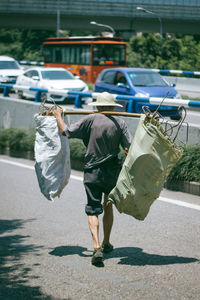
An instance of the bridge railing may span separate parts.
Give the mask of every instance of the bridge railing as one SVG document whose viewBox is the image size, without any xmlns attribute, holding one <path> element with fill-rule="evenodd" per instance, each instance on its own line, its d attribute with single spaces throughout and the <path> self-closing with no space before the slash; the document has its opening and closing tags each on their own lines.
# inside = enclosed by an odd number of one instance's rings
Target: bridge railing
<svg viewBox="0 0 200 300">
<path fill-rule="evenodd" d="M 75 108 L 82 108 L 82 98 L 89 98 L 96 99 L 99 93 L 93 92 L 86 92 L 88 93 L 66 90 L 46 89 L 31 87 L 24 86 L 13 84 L 0 84 L 0 88 L 3 88 L 3 96 L 8 97 L 10 92 L 14 89 L 15 91 L 19 90 L 26 91 L 36 91 L 35 98 L 35 102 L 42 102 L 42 93 L 46 93 L 48 99 L 48 94 L 52 94 L 61 95 L 67 97 L 75 97 L 74 104 Z M 136 103 L 144 102 L 146 103 L 159 105 L 163 99 L 158 97 L 139 97 L 123 95 L 118 95 L 114 94 L 115 100 L 124 100 L 128 101 L 128 105 L 127 110 L 129 112 L 133 112 L 133 108 Z M 191 107 L 191 108 L 199 110 L 200 106 L 200 101 L 177 99 L 166 98 L 162 104 L 168 106 L 183 106 L 187 108 Z M 57 100 L 56 98 L 56 102 L 60 102 Z M 60 101 L 61 105 L 63 101 Z"/>
</svg>

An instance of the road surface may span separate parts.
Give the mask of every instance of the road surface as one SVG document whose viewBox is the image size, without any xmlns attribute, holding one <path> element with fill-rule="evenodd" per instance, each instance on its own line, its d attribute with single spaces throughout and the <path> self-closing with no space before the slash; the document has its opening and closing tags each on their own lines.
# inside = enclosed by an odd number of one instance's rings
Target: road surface
<svg viewBox="0 0 200 300">
<path fill-rule="evenodd" d="M 139 221 L 125 214 L 119 214 L 115 208 L 115 219 L 111 241 L 115 247 L 113 252 L 105 256 L 103 267 L 99 268 L 91 265 L 92 243 L 87 223 L 87 217 L 84 212 L 84 208 L 86 199 L 82 181 L 82 173 L 73 171 L 69 183 L 63 192 L 60 198 L 53 203 L 46 200 L 40 192 L 32 161 L 12 158 L 0 155 L 0 193 L 1 197 L 0 208 L 0 300 L 7 300 L 41 299 L 50 300 L 122 300 L 192 300 L 200 300 L 200 198 L 192 195 L 164 190 L 152 206 L 149 214 L 144 221 Z M 99 234 L 102 240 L 102 229 Z M 102 225 L 102 220 L 100 216 L 100 225 Z"/>
</svg>

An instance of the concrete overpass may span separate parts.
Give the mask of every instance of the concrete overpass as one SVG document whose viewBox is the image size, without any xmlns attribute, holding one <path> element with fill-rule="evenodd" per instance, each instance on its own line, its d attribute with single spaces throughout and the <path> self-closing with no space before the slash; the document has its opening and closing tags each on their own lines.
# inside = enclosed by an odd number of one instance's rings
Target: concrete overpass
<svg viewBox="0 0 200 300">
<path fill-rule="evenodd" d="M 60 28 L 67 30 L 88 30 L 92 32 L 99 31 L 103 28 L 89 24 L 91 20 L 112 26 L 119 35 L 125 34 L 130 35 L 136 32 L 159 32 L 159 17 L 162 21 L 163 32 L 172 33 L 200 34 L 200 1 L 192 0 L 145 0 L 141 1 L 137 0 L 89 0 L 29 0 L 0 0 L 0 27 L 17 28 L 42 29 L 47 29 L 56 30 L 57 24 L 57 12 L 60 11 Z M 137 10 L 136 6 L 141 6 L 155 14 L 152 14 Z"/>
</svg>

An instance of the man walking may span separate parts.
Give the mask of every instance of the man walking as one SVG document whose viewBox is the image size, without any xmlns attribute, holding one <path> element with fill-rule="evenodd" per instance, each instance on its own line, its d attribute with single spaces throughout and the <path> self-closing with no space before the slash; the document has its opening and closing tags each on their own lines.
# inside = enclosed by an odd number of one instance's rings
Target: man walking
<svg viewBox="0 0 200 300">
<path fill-rule="evenodd" d="M 97 107 L 98 113 L 92 114 L 71 125 L 68 127 L 62 118 L 62 109 L 57 108 L 54 112 L 57 122 L 62 134 L 67 136 L 70 138 L 77 138 L 82 139 L 87 149 L 86 152 L 84 164 L 84 184 L 87 197 L 87 204 L 85 208 L 85 211 L 88 216 L 88 223 L 92 236 L 94 249 L 91 261 L 93 265 L 97 265 L 102 264 L 103 258 L 103 253 L 109 252 L 113 250 L 113 247 L 110 243 L 110 236 L 113 223 L 113 211 L 112 204 L 108 202 L 108 195 L 115 185 L 121 168 L 118 158 L 118 154 L 120 150 L 120 144 L 126 153 L 127 152 L 131 142 L 132 137 L 125 122 L 120 118 L 109 115 L 102 114 L 103 111 L 113 111 L 115 106 L 122 106 L 116 103 L 114 97 L 110 94 L 105 92 L 98 95 L 96 102 L 93 102 L 89 104 Z M 104 212 L 103 223 L 104 238 L 101 246 L 99 239 L 99 223 L 98 216 Z M 104 201 L 102 207 L 102 196 L 104 193 Z"/>
</svg>

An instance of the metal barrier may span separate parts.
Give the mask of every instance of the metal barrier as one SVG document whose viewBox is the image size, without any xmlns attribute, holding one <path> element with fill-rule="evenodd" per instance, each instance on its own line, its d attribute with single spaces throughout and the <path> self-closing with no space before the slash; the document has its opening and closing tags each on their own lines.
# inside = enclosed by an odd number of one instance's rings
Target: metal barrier
<svg viewBox="0 0 200 300">
<path fill-rule="evenodd" d="M 40 102 L 42 101 L 41 96 L 42 93 L 47 93 L 59 95 L 75 97 L 75 99 L 74 104 L 76 108 L 82 108 L 82 98 L 91 98 L 96 99 L 96 98 L 99 93 L 93 92 L 86 92 L 88 93 L 65 90 L 57 90 L 37 88 L 33 87 L 29 88 L 25 86 L 16 85 L 8 84 L 0 84 L 0 88 L 4 89 L 3 95 L 4 97 L 8 97 L 11 90 L 11 89 L 18 90 L 25 90 L 36 91 L 35 100 L 35 102 Z M 112 96 L 114 96 L 116 100 L 128 100 L 128 105 L 127 112 L 133 112 L 133 106 L 138 102 L 144 102 L 146 103 L 159 105 L 162 102 L 163 98 L 153 97 L 139 97 L 123 95 L 116 95 L 116 94 Z M 200 108 L 200 101 L 196 101 L 188 100 L 177 99 L 165 98 L 164 103 L 163 101 L 162 105 L 171 106 L 181 106 L 181 105 L 187 108 L 191 107 L 195 109 Z M 58 100 L 55 101 L 58 102 Z"/>
<path fill-rule="evenodd" d="M 29 61 L 19 61 L 17 62 L 21 65 L 28 65 L 28 66 L 30 65 L 33 66 L 31 65 L 36 66 L 43 66 L 44 64 L 44 62 Z"/>
<path fill-rule="evenodd" d="M 150 69 L 153 71 L 166 74 L 174 74 L 183 75 L 187 75 L 187 77 L 190 77 L 192 75 L 196 76 L 200 76 L 200 72 L 198 71 L 192 71 L 176 70 L 172 70 L 156 69 Z"/>
</svg>

